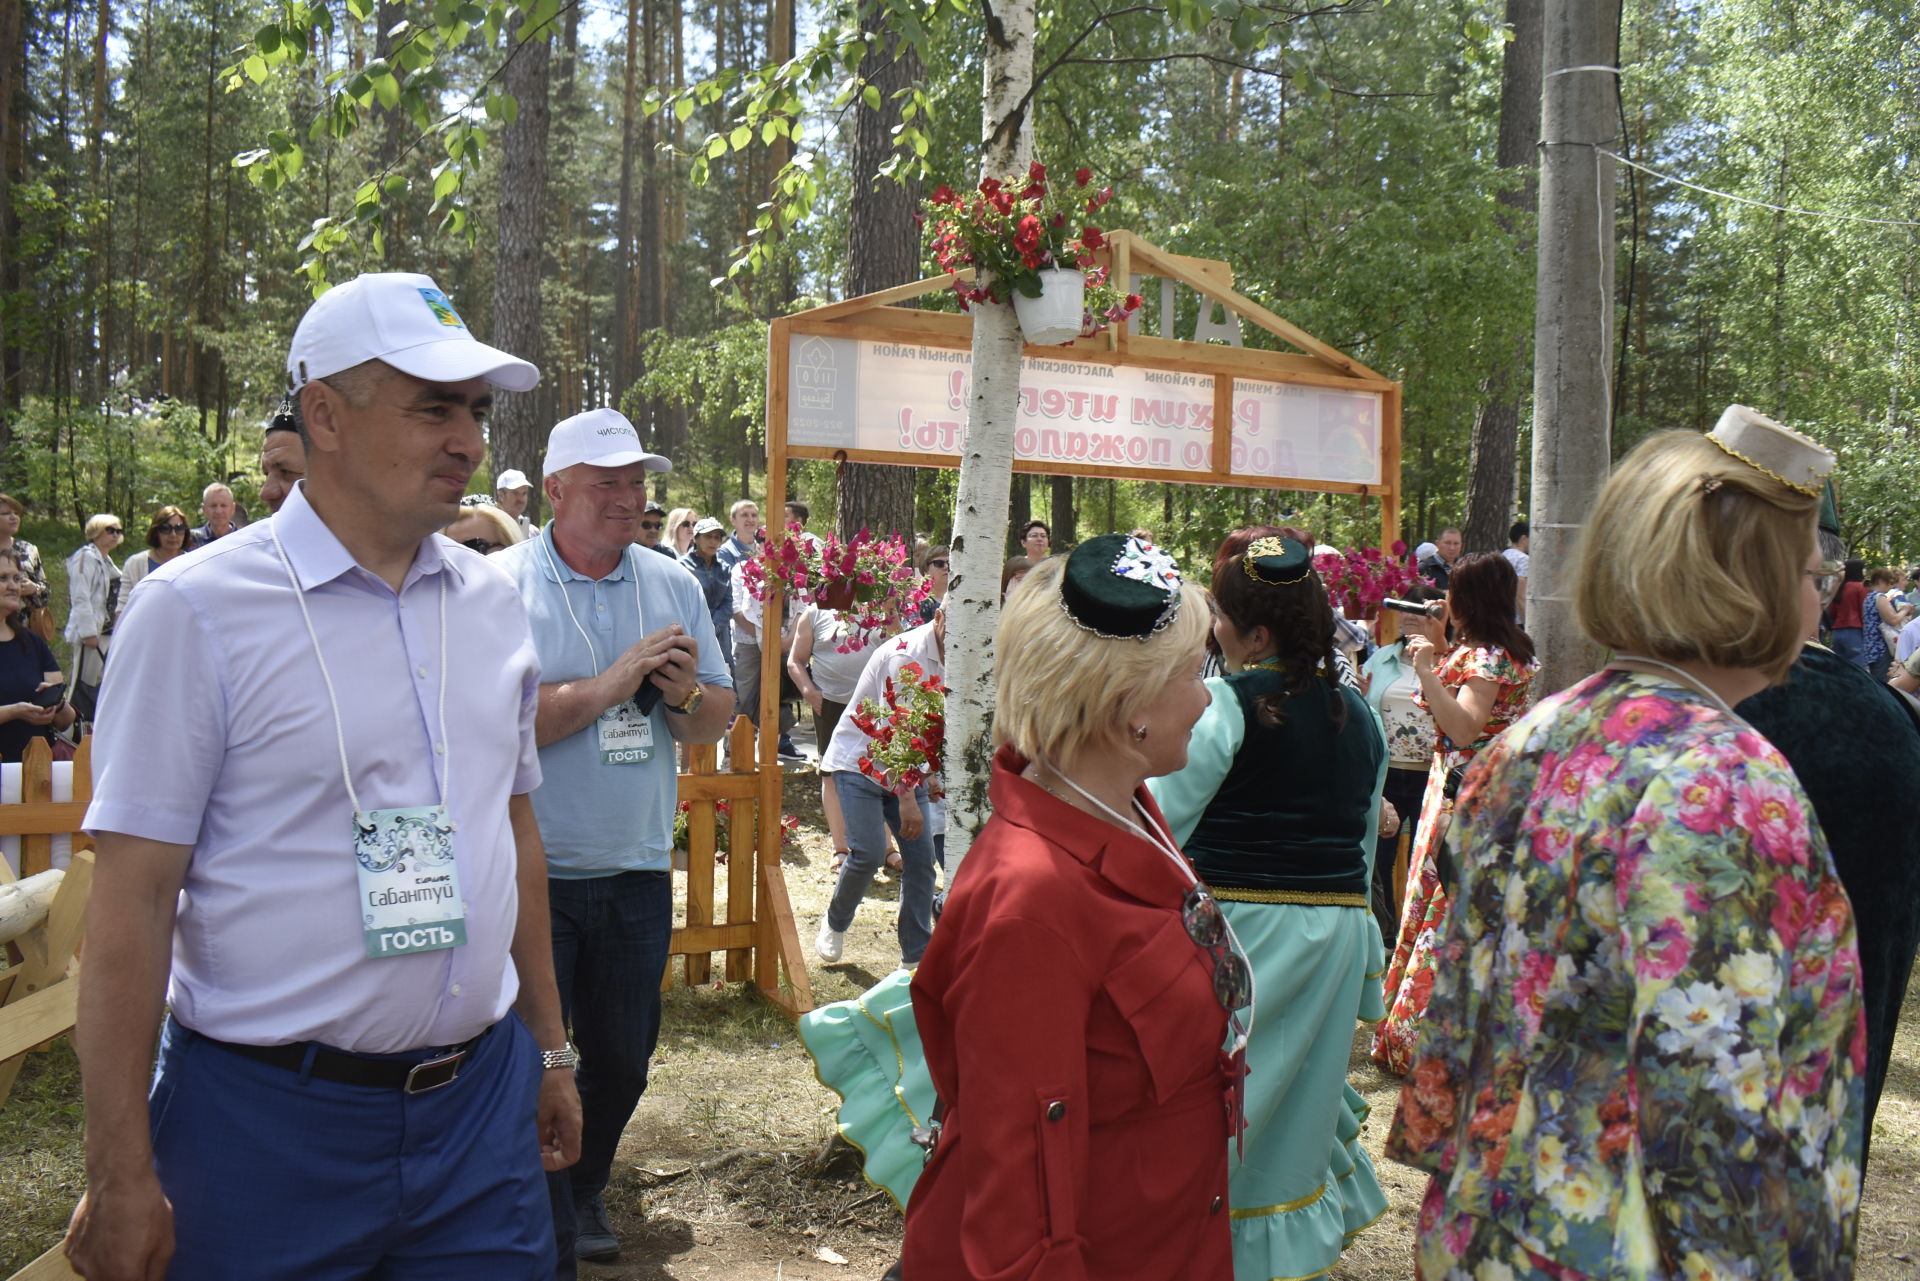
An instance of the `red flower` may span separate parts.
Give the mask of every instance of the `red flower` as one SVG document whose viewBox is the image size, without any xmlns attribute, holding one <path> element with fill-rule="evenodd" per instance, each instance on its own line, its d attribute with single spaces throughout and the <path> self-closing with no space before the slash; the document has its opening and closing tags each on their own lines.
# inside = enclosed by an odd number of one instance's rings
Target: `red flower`
<svg viewBox="0 0 1920 1281">
<path fill-rule="evenodd" d="M 1021 216 L 1013 241 L 1015 249 L 1025 255 L 1036 253 L 1042 239 L 1043 229 L 1039 219 L 1032 214 Z"/>
<path fill-rule="evenodd" d="M 1077 186 L 1083 187 L 1087 186 L 1091 179 L 1091 173 L 1089 169 L 1085 168 L 1076 169 L 1075 176 L 1075 181 Z"/>
<path fill-rule="evenodd" d="M 1137 310 L 1143 305 L 1143 300 L 1141 296 L 1137 294 L 1128 294 L 1124 301 L 1124 307 L 1129 312 Z"/>
<path fill-rule="evenodd" d="M 938 204 L 957 204 L 959 199 L 956 193 L 946 184 L 941 184 L 936 189 L 931 199 Z"/>
<path fill-rule="evenodd" d="M 1043 183 L 1046 179 L 1046 169 L 1040 162 L 1034 161 L 1029 165 L 1028 176 L 1033 183 Z"/>
<path fill-rule="evenodd" d="M 1108 242 L 1099 228 L 1090 225 L 1083 227 L 1081 235 L 1082 242 L 1090 249 L 1099 249 Z"/>
</svg>

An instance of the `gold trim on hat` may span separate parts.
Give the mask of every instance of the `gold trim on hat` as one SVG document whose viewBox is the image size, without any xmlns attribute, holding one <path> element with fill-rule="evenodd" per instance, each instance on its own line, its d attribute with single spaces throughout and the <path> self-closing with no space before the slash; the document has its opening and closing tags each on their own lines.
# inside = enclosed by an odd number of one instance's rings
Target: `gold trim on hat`
<svg viewBox="0 0 1920 1281">
<path fill-rule="evenodd" d="M 1273 536 L 1268 536 L 1252 541 L 1243 553 L 1242 566 L 1245 573 L 1253 580 L 1268 585 L 1290 585 L 1302 582 L 1313 569 L 1313 556 L 1311 550 L 1298 543 L 1308 553 L 1302 572 L 1292 578 L 1282 579 L 1270 579 L 1263 576 L 1256 567 L 1256 560 L 1265 556 L 1285 557 L 1286 553 L 1284 543 L 1291 540 Z"/>
<path fill-rule="evenodd" d="M 1806 484 L 1796 483 L 1731 446 L 1723 440 L 1710 433 L 1707 438 L 1725 453 L 1797 492 L 1813 497 L 1820 497 L 1821 486 L 1817 484 Z"/>
</svg>

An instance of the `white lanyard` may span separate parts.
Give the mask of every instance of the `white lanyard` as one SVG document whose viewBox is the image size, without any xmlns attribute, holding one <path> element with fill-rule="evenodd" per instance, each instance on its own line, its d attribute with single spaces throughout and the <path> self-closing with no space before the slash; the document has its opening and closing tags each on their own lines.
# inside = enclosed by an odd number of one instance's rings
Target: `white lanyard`
<svg viewBox="0 0 1920 1281">
<path fill-rule="evenodd" d="M 358 824 L 363 813 L 352 779 L 344 734 L 344 726 L 334 687 L 302 589 L 283 545 L 274 519 L 269 525 L 276 548 L 283 562 L 321 671 L 334 722 L 344 784 Z M 452 571 L 443 564 L 439 576 L 438 617 L 439 635 L 438 727 L 439 744 L 428 744 L 443 761 L 439 781 L 439 802 L 444 808 L 449 802 L 451 745 L 446 732 L 446 683 L 448 665 L 446 615 L 446 575 Z"/>
<path fill-rule="evenodd" d="M 1204 888 L 1169 833 L 1150 816 L 1136 794 L 1132 805 L 1144 822 L 1144 826 L 1116 812 L 1057 768 L 1042 761 L 1042 767 L 1050 771 L 1116 823 L 1132 831 L 1168 857 L 1181 872 L 1191 888 Z M 1244 1029 L 1236 1029 L 1235 1053 L 1244 1047 L 1250 1037 L 1257 1010 L 1257 987 L 1251 960 L 1222 910 L 1219 915 L 1231 949 L 1246 967 L 1249 987 L 1246 1024 Z M 1237 1011 L 1228 1010 L 1230 1021 L 1237 1017 Z"/>
<path fill-rule="evenodd" d="M 593 641 L 573 610 L 567 588 L 567 579 L 562 576 L 543 531 L 537 538 L 544 558 L 557 583 L 562 600 L 570 619 L 586 644 L 593 675 L 598 676 L 601 671 Z M 644 639 L 646 631 L 640 600 L 640 587 L 636 570 L 629 567 L 628 576 L 633 585 L 639 638 Z M 621 552 L 621 566 L 626 566 L 631 550 L 630 546 Z"/>
</svg>

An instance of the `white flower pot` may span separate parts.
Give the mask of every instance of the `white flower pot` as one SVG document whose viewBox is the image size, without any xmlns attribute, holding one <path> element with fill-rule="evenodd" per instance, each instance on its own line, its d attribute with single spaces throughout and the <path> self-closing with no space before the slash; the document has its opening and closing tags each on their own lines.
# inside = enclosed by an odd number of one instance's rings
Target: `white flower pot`
<svg viewBox="0 0 1920 1281">
<path fill-rule="evenodd" d="M 1083 327 L 1085 300 L 1085 273 L 1079 269 L 1055 269 L 1039 272 L 1043 291 L 1035 298 L 1015 292 L 1012 301 L 1026 342 L 1035 345 L 1055 345 L 1070 341 L 1080 336 Z"/>
</svg>

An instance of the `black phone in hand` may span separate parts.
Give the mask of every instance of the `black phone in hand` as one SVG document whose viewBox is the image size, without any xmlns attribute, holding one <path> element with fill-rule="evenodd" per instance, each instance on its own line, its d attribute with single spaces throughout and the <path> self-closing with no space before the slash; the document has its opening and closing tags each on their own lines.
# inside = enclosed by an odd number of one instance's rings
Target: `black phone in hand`
<svg viewBox="0 0 1920 1281">
<path fill-rule="evenodd" d="M 642 715 L 649 715 L 661 700 L 663 692 L 653 679 L 651 672 L 641 683 L 631 700 L 634 707 Z"/>
<path fill-rule="evenodd" d="M 66 688 L 65 683 L 58 683 L 33 692 L 28 701 L 37 707 L 50 709 L 59 706 L 64 699 Z"/>
</svg>

